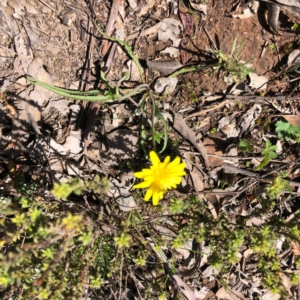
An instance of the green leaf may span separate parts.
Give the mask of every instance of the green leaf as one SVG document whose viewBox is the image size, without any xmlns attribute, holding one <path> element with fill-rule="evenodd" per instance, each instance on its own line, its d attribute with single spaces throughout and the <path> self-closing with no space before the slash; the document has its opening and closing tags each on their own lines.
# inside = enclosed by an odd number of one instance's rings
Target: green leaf
<svg viewBox="0 0 300 300">
<path fill-rule="evenodd" d="M 267 154 L 257 167 L 253 170 L 258 171 L 259 171 L 263 169 L 264 167 L 268 165 L 271 160 L 271 158 L 269 154 Z"/>
<path fill-rule="evenodd" d="M 265 156 L 269 155 L 271 160 L 272 159 L 277 158 L 277 156 L 276 152 L 273 152 L 277 150 L 277 146 L 276 145 L 272 145 L 270 141 L 266 141 L 265 149 L 260 153 L 264 156 Z"/>
<path fill-rule="evenodd" d="M 244 139 L 243 139 L 239 141 L 238 146 L 237 146 L 240 151 L 247 152 L 253 152 L 253 145 L 252 147 L 251 143 Z"/>
<path fill-rule="evenodd" d="M 262 168 L 268 165 L 271 160 L 277 158 L 277 155 L 275 151 L 277 150 L 277 146 L 276 145 L 272 145 L 270 141 L 267 140 L 266 143 L 265 148 L 261 153 L 264 157 L 263 159 L 260 163 L 255 169 L 257 171 L 263 170 L 262 169 Z"/>
<path fill-rule="evenodd" d="M 278 135 L 279 138 L 287 140 L 294 139 L 296 139 L 297 141 L 299 134 L 300 136 L 300 127 L 296 126 L 293 125 L 288 122 L 279 120 L 280 121 L 277 121 L 275 125 L 276 129 L 275 130 Z"/>
</svg>

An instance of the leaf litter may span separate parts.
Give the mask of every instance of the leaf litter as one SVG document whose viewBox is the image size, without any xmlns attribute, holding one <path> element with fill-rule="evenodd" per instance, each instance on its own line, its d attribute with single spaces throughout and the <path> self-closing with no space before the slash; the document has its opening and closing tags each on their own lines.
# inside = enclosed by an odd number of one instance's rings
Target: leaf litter
<svg viewBox="0 0 300 300">
<path fill-rule="evenodd" d="M 149 264 L 154 260 L 156 267 L 137 269 L 135 250 L 128 247 L 128 254 L 135 258 L 118 268 L 116 290 L 103 292 L 111 295 L 128 290 L 136 297 L 147 294 L 145 287 L 152 289 L 152 298 L 156 299 L 160 285 L 151 286 L 146 279 L 149 274 L 159 282 L 160 275 L 171 279 L 165 292 L 173 296 L 179 293 L 189 299 L 254 299 L 258 293 L 262 299 L 278 299 L 278 294 L 263 286 L 257 254 L 253 253 L 254 241 L 244 239 L 236 254 L 239 260 L 228 263 L 231 267 L 221 274 L 213 261 L 215 254 L 228 261 L 226 241 L 220 228 L 210 229 L 211 238 L 205 237 L 205 246 L 210 249 L 205 262 L 188 277 L 177 275 L 176 269 L 182 259 L 170 242 L 163 245 L 168 256 L 158 255 L 159 236 L 154 226 L 147 227 L 154 220 L 178 236 L 197 218 L 185 208 L 186 216 L 170 213 L 168 205 L 181 198 L 188 202 L 192 195 L 196 195 L 211 217 L 204 215 L 211 223 L 224 218 L 230 225 L 226 230 L 234 231 L 241 222 L 258 231 L 275 216 L 280 214 L 287 223 L 296 221 L 290 216 L 297 216 L 297 205 L 299 182 L 299 110 L 297 53 L 290 49 L 287 67 L 283 64 L 286 58 L 279 50 L 286 42 L 282 36 L 273 37 L 272 33 L 286 32 L 291 45 L 297 33 L 290 28 L 291 22 L 297 23 L 299 10 L 298 1 L 275 1 L 261 1 L 260 6 L 269 13 L 265 26 L 255 17 L 258 13 L 258 1 L 235 1 L 237 11 L 242 9 L 243 13 L 227 15 L 234 10 L 229 1 L 204 4 L 200 1 L 186 2 L 183 7 L 181 1 L 148 1 L 140 5 L 135 1 L 113 1 L 111 7 L 105 0 L 101 7 L 81 1 L 72 3 L 76 9 L 72 10 L 60 3 L 45 4 L 36 0 L 36 9 L 25 0 L 20 7 L 13 2 L 1 4 L 1 32 L 4 38 L 0 46 L 16 56 L 1 56 L 1 63 L 10 67 L 1 69 L 1 81 L 9 81 L 2 93 L 0 112 L 1 144 L 1 186 L 10 175 L 4 162 L 8 160 L 23 167 L 44 164 L 53 180 L 64 182 L 71 178 L 90 180 L 99 174 L 108 176 L 111 186 L 105 196 L 87 190 L 78 202 L 91 214 L 89 203 L 96 201 L 99 212 L 93 223 L 101 225 L 101 220 L 109 221 L 106 230 L 114 232 L 120 223 L 125 232 L 128 226 L 126 216 L 132 216 L 132 230 L 136 232 L 134 244 L 146 244 L 151 235 L 153 245 L 146 259 Z M 100 38 L 92 28 L 90 37 L 85 37 L 89 16 L 98 19 L 106 34 L 115 38 L 115 29 L 126 28 L 124 40 L 129 42 L 137 57 L 146 57 L 144 71 L 147 83 L 160 97 L 158 108 L 162 116 L 169 115 L 167 149 L 163 154 L 181 155 L 187 163 L 188 175 L 183 185 L 166 197 L 159 212 L 142 202 L 142 196 L 132 191 L 133 179 L 132 173 L 146 164 L 144 158 L 151 149 L 150 128 L 155 125 L 157 149 L 161 148 L 164 142 L 162 118 L 151 119 L 151 104 L 136 94 L 121 103 L 91 104 L 59 97 L 41 87 L 28 85 L 22 77 L 29 75 L 42 82 L 73 89 L 81 82 L 89 85 L 86 90 L 98 89 L 104 94 L 106 87 L 99 76 L 100 70 L 105 67 L 105 76 L 110 85 L 130 89 L 143 79 L 138 68 L 123 50 L 124 44 L 116 51 L 116 43 Z M 234 43 L 241 45 L 244 38 L 248 39 L 240 52 L 241 57 L 233 57 L 237 62 L 254 60 L 252 68 L 258 72 L 229 85 L 224 81 L 226 71 L 209 66 L 218 63 L 209 51 L 216 44 L 220 52 L 229 56 Z M 298 242 L 283 241 L 281 246 L 273 246 L 281 257 L 282 268 L 279 274 L 289 297 L 295 298 L 299 287 L 290 280 L 289 273 L 297 274 L 294 261 L 299 252 Z M 280 182 L 274 180 L 279 176 L 294 188 L 292 192 L 282 187 L 268 212 L 263 210 L 268 204 L 268 188 L 277 189 Z M 203 71 L 180 73 L 186 67 L 191 68 L 195 65 L 203 67 Z M 190 246 L 187 252 L 197 264 L 197 241 L 195 250 Z M 130 273 L 134 286 L 122 286 L 121 282 Z M 237 83 L 244 83 L 247 88 L 228 93 Z M 127 64 L 131 76 L 129 80 L 122 72 Z M 269 45 L 261 57 L 261 49 L 267 39 Z M 178 5 L 181 16 L 170 14 Z M 288 82 L 286 89 L 281 89 L 280 80 Z M 42 188 L 49 193 L 51 183 L 47 183 Z M 219 247 L 214 236 L 219 236 L 223 247 Z M 190 237 L 196 240 L 201 234 L 197 231 Z M 91 289 L 86 295 L 91 295 L 98 292 Z M 130 269 L 134 269 L 139 275 L 132 275 Z M 275 91 L 270 86 L 277 80 Z M 282 144 L 283 151 L 278 151 L 278 144 Z M 167 270 L 172 263 L 175 271 Z M 99 64 L 99 58 L 103 59 L 104 65 Z M 29 178 L 32 174 L 22 171 Z M 199 219 L 197 230 L 202 227 Z M 78 26 L 77 19 L 84 23 Z M 248 8 L 242 6 L 247 2 Z"/>
</svg>

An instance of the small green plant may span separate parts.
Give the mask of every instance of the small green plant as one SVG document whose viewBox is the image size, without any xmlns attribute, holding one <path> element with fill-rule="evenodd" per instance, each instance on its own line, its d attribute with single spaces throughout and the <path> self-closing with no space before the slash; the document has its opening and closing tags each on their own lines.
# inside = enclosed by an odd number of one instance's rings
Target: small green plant
<svg viewBox="0 0 300 300">
<path fill-rule="evenodd" d="M 291 192 L 292 191 L 291 186 L 290 186 L 288 181 L 283 178 L 286 177 L 285 171 L 284 173 L 282 173 L 273 180 L 269 187 L 266 188 L 266 192 L 267 196 L 270 200 L 277 200 L 281 194 L 287 191 Z"/>
<path fill-rule="evenodd" d="M 9 287 L 16 291 L 20 290 L 23 292 L 14 294 L 12 299 L 77 299 L 81 298 L 88 284 L 89 288 L 100 288 L 104 282 L 101 277 L 105 274 L 103 267 L 103 263 L 99 262 L 100 255 L 94 247 L 100 237 L 100 233 L 90 221 L 89 216 L 70 208 L 61 210 L 65 202 L 54 198 L 46 199 L 36 185 L 19 181 L 17 185 L 17 194 L 14 198 L 6 197 L 0 197 L 1 220 L 0 225 L 0 261 L 1 265 L 0 274 L 0 291 Z M 79 192 L 74 180 L 69 187 L 65 183 L 62 189 L 55 189 L 59 198 L 64 198 L 70 190 Z M 97 186 L 98 192 L 101 185 L 98 179 L 94 181 L 79 183 L 80 188 L 89 186 L 93 188 Z M 110 254 L 117 253 L 117 247 Z"/>
<path fill-rule="evenodd" d="M 87 189 L 92 190 L 95 192 L 102 193 L 108 190 L 109 186 L 109 181 L 105 178 L 100 178 L 97 174 L 92 181 L 83 181 L 77 178 L 72 179 L 70 180 L 66 183 L 54 183 L 54 187 L 52 191 L 53 195 L 58 198 L 65 199 L 73 192 L 77 195 L 80 195 L 81 193 L 84 189 L 89 190 Z"/>
<path fill-rule="evenodd" d="M 272 145 L 270 141 L 267 140 L 265 146 L 265 148 L 261 153 L 264 157 L 262 161 L 260 163 L 255 169 L 256 171 L 260 171 L 261 170 L 266 166 L 268 165 L 271 160 L 277 158 L 277 155 L 275 151 L 277 150 L 277 146 L 276 145 Z"/>
<path fill-rule="evenodd" d="M 237 36 L 234 41 L 230 55 L 228 56 L 223 53 L 222 50 L 210 50 L 216 57 L 218 60 L 217 66 L 215 68 L 217 72 L 219 69 L 223 69 L 226 72 L 227 76 L 231 77 L 234 81 L 234 82 L 238 82 L 240 80 L 246 78 L 244 77 L 248 75 L 251 73 L 256 73 L 256 71 L 249 68 L 247 66 L 251 61 L 251 60 L 244 63 L 239 62 L 238 59 L 239 56 L 243 46 L 246 41 L 246 39 L 244 39 L 238 48 L 237 50 L 236 48 L 237 40 L 238 36 Z"/>
<path fill-rule="evenodd" d="M 275 44 L 271 44 L 270 43 L 269 48 L 273 53 L 275 50 L 276 49 Z"/>
<path fill-rule="evenodd" d="M 188 205 L 184 204 L 183 200 L 180 198 L 177 199 L 173 198 L 170 201 L 169 210 L 171 214 L 182 213 L 187 206 Z"/>
<path fill-rule="evenodd" d="M 243 139 L 239 141 L 237 147 L 240 151 L 245 152 L 247 152 L 252 153 L 253 151 L 253 147 L 250 142 L 244 139 Z"/>
<path fill-rule="evenodd" d="M 299 29 L 299 24 L 295 23 L 293 23 L 292 27 L 291 25 L 291 30 L 295 31 Z"/>
<path fill-rule="evenodd" d="M 164 136 L 164 133 L 155 131 L 154 138 L 155 142 L 158 144 L 160 144 L 161 141 Z M 152 136 L 151 137 L 150 135 L 149 140 L 152 140 Z"/>
<path fill-rule="evenodd" d="M 278 120 L 275 125 L 276 129 L 275 130 L 278 135 L 278 137 L 282 139 L 289 140 L 293 139 L 297 142 L 300 143 L 300 127 L 296 126 L 293 125 L 286 121 L 284 121 Z"/>
</svg>

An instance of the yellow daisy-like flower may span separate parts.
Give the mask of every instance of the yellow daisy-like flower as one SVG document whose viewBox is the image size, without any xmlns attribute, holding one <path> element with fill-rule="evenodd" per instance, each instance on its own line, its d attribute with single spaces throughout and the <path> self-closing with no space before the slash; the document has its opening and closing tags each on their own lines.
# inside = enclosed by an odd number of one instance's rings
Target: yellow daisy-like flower
<svg viewBox="0 0 300 300">
<path fill-rule="evenodd" d="M 144 196 L 145 201 L 149 201 L 152 196 L 153 205 L 157 205 L 167 191 L 177 187 L 177 185 L 181 183 L 182 179 L 182 176 L 186 175 L 185 169 L 186 165 L 185 163 L 180 163 L 180 158 L 176 157 L 171 163 L 168 155 L 162 163 L 157 155 L 154 151 L 150 151 L 150 159 L 152 164 L 149 169 L 144 169 L 140 172 L 133 173 L 135 177 L 143 179 L 145 181 L 140 183 L 133 186 L 133 188 L 148 188 L 145 197 Z"/>
</svg>

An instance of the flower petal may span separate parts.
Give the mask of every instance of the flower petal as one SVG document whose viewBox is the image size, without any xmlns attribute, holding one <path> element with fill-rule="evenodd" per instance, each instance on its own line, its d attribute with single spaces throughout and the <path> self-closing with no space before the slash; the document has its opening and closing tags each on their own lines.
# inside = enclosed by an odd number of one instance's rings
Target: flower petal
<svg viewBox="0 0 300 300">
<path fill-rule="evenodd" d="M 159 198 L 159 193 L 157 192 L 155 192 L 152 197 L 152 201 L 154 206 L 157 206 L 160 199 Z"/>
<path fill-rule="evenodd" d="M 142 188 L 147 188 L 152 184 L 147 181 L 144 182 L 142 182 L 133 186 L 133 188 L 137 189 Z"/>
<path fill-rule="evenodd" d="M 149 201 L 153 194 L 153 189 L 150 187 L 147 191 L 144 198 L 145 201 Z"/>
<path fill-rule="evenodd" d="M 159 158 L 155 151 L 151 151 L 149 155 L 150 155 L 150 159 L 152 163 L 154 166 L 159 164 L 161 163 Z"/>
</svg>

